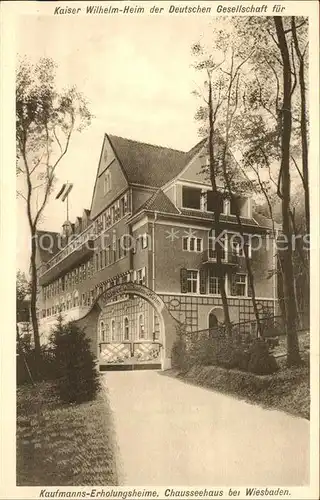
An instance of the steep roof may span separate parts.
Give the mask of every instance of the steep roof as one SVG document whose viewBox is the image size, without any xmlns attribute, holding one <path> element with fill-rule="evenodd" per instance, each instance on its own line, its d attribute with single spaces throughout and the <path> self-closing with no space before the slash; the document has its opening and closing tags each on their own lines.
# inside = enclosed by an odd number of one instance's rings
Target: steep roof
<svg viewBox="0 0 320 500">
<path fill-rule="evenodd" d="M 155 211 L 164 213 L 177 214 L 180 212 L 171 201 L 165 194 L 162 190 L 159 190 L 151 196 L 142 206 L 137 209 L 136 213 L 140 212 L 144 210 Z"/>
<path fill-rule="evenodd" d="M 188 152 L 185 152 L 170 148 L 148 144 L 112 135 L 108 135 L 111 144 L 123 168 L 129 182 L 156 187 L 161 187 L 180 173 L 181 171 L 204 144 L 205 140 L 201 141 Z"/>
</svg>

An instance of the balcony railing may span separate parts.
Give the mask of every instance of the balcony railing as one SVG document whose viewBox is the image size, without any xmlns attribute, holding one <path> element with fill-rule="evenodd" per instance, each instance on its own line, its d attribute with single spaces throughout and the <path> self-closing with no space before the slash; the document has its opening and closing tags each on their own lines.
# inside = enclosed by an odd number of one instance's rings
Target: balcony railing
<svg viewBox="0 0 320 500">
<path fill-rule="evenodd" d="M 89 233 L 81 238 L 75 240 L 56 256 L 47 263 L 45 272 L 39 277 L 39 284 L 42 286 L 46 285 L 60 277 L 73 268 L 85 262 L 93 255 L 94 249 L 94 238 L 91 233 Z"/>
<path fill-rule="evenodd" d="M 224 265 L 238 266 L 239 264 L 239 257 L 236 253 L 229 251 L 227 252 L 225 251 L 222 252 L 221 260 L 221 264 Z M 217 264 L 217 260 L 216 251 L 212 249 L 207 249 L 202 252 L 202 264 Z"/>
</svg>

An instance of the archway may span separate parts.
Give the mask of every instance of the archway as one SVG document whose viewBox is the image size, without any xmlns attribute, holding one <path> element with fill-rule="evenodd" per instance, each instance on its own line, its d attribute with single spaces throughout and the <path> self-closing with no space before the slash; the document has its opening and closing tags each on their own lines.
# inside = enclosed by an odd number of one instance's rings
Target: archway
<svg viewBox="0 0 320 500">
<path fill-rule="evenodd" d="M 178 320 L 174 318 L 168 310 L 163 301 L 157 294 L 146 286 L 131 282 L 116 285 L 100 293 L 97 297 L 87 313 L 77 321 L 80 327 L 85 329 L 87 335 L 91 340 L 92 349 L 98 357 L 100 369 L 114 369 L 155 368 L 167 369 L 171 367 L 171 352 L 180 324 Z M 102 343 L 101 338 L 101 319 L 105 306 L 110 304 L 117 297 L 121 295 L 139 297 L 152 306 L 159 319 L 159 335 L 157 339 L 145 338 L 143 318 L 138 317 L 138 322 L 140 335 L 140 339 L 125 339 L 128 335 L 128 324 L 125 319 L 126 315 L 123 316 L 123 337 L 119 340 L 114 338 Z M 108 329 L 111 335 L 115 328 L 115 324 L 111 322 L 108 326 L 103 321 L 103 329 L 105 333 Z M 152 363 L 152 356 L 156 362 Z M 149 354 L 151 360 L 147 359 Z"/>
</svg>

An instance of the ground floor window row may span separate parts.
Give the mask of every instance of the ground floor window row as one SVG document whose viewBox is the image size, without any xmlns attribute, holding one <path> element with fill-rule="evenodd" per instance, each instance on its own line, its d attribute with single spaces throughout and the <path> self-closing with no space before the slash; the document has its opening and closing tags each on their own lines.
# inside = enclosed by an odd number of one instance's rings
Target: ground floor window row
<svg viewBox="0 0 320 500">
<path fill-rule="evenodd" d="M 155 316 L 151 325 L 150 323 L 152 319 L 146 312 L 141 312 L 136 314 L 120 315 L 120 317 L 103 318 L 99 322 L 99 336 L 100 342 L 118 342 L 138 340 L 158 340 L 160 335 L 158 318 Z"/>
</svg>

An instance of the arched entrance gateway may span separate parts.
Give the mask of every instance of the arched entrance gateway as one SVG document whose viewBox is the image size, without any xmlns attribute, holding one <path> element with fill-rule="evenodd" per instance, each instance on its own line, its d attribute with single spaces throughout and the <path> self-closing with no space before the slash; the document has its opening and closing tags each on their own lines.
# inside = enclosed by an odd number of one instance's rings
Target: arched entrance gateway
<svg viewBox="0 0 320 500">
<path fill-rule="evenodd" d="M 87 335 L 91 340 L 91 346 L 99 361 L 100 370 L 133 369 L 167 369 L 171 367 L 171 350 L 177 335 L 180 323 L 171 314 L 160 297 L 154 291 L 143 285 L 130 282 L 114 286 L 104 291 L 97 297 L 87 313 L 76 322 L 80 327 L 85 329 Z M 137 299 L 146 304 L 149 309 L 153 310 L 157 325 L 156 331 L 150 327 L 146 319 L 146 306 L 142 304 L 130 308 L 130 300 L 137 304 Z"/>
</svg>

